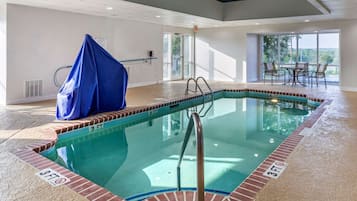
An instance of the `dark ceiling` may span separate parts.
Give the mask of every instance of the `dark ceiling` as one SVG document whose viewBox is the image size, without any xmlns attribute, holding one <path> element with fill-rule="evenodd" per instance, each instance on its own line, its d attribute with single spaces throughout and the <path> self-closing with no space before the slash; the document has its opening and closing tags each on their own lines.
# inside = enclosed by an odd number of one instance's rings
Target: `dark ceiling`
<svg viewBox="0 0 357 201">
<path fill-rule="evenodd" d="M 242 0 L 216 0 L 224 3 L 229 2 L 240 1 L 244 1 Z"/>
<path fill-rule="evenodd" d="M 149 6 L 193 15 L 216 20 L 225 21 L 247 20 L 273 18 L 291 17 L 317 15 L 321 15 L 321 12 L 317 9 L 307 0 L 177 0 L 125 0 L 130 2 L 137 3 Z M 353 2 L 357 0 L 349 0 Z"/>
</svg>

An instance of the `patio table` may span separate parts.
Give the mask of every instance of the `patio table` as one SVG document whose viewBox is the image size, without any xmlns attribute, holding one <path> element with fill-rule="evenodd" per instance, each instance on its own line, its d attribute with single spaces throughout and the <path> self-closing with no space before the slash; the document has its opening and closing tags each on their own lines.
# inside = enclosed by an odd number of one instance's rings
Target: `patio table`
<svg viewBox="0 0 357 201">
<path fill-rule="evenodd" d="M 307 86 L 306 85 L 298 80 L 298 72 L 302 71 L 305 69 L 303 68 L 298 68 L 294 66 L 287 66 L 283 67 L 280 67 L 288 71 L 289 75 L 291 75 L 291 79 L 290 77 L 286 84 L 291 82 L 289 81 L 292 81 L 292 84 L 290 85 L 296 85 L 298 83 L 303 86 Z"/>
</svg>

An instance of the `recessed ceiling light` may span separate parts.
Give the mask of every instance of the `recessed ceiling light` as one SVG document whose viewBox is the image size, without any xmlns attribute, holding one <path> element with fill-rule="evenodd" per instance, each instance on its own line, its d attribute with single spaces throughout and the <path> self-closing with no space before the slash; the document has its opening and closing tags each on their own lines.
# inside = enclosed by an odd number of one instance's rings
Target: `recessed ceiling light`
<svg viewBox="0 0 357 201">
<path fill-rule="evenodd" d="M 113 7 L 108 6 L 107 8 L 106 6 L 106 10 L 113 10 Z"/>
<path fill-rule="evenodd" d="M 307 19 L 305 20 L 303 21 L 305 22 L 309 22 L 311 21 Z"/>
<path fill-rule="evenodd" d="M 159 15 L 154 16 L 157 18 L 161 18 L 161 16 Z"/>
<path fill-rule="evenodd" d="M 255 23 L 255 25 L 260 25 L 260 23 Z"/>
<path fill-rule="evenodd" d="M 294 34 L 296 32 L 291 32 L 291 34 Z"/>
</svg>

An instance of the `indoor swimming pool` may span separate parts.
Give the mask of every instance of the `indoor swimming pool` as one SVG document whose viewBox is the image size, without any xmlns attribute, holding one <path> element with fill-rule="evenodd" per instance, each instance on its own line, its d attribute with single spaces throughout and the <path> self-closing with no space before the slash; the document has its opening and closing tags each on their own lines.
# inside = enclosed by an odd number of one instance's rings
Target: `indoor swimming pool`
<svg viewBox="0 0 357 201">
<path fill-rule="evenodd" d="M 177 190 L 177 175 L 176 168 L 183 140 L 191 112 L 195 111 L 200 113 L 204 136 L 205 186 L 206 191 L 228 195 L 257 168 L 262 161 L 267 157 L 308 117 L 318 104 L 305 98 L 288 96 L 282 98 L 273 97 L 257 93 L 248 95 L 233 93 L 215 93 L 215 101 L 206 101 L 202 105 L 202 99 L 197 99 L 159 108 L 118 119 L 76 130 L 60 135 L 56 145 L 42 154 L 64 167 L 86 178 L 116 194 L 128 200 L 139 200 L 157 193 Z M 195 140 L 193 132 L 185 153 L 181 167 L 181 184 L 184 189 L 194 189 L 196 185 L 196 155 Z"/>
</svg>

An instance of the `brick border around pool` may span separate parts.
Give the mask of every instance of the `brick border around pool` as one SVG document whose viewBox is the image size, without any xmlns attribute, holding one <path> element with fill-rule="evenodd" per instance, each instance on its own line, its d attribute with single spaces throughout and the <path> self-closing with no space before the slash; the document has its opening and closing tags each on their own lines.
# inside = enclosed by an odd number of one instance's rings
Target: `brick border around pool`
<svg viewBox="0 0 357 201">
<path fill-rule="evenodd" d="M 187 100 L 200 98 L 202 95 L 186 95 L 169 101 L 157 104 L 140 107 L 130 108 L 119 111 L 104 113 L 80 120 L 66 122 L 50 129 L 43 130 L 41 134 L 44 136 L 45 140 L 41 140 L 22 149 L 12 152 L 17 156 L 34 167 L 40 170 L 46 168 L 51 168 L 70 179 L 70 182 L 64 184 L 69 188 L 90 200 L 97 201 L 120 201 L 124 199 L 111 193 L 107 190 L 88 180 L 66 169 L 54 162 L 42 156 L 39 153 L 52 147 L 57 141 L 57 136 L 63 133 L 73 130 L 124 117 L 142 112 L 156 109 L 160 107 L 177 104 Z M 242 182 L 229 196 L 224 197 L 218 194 L 206 193 L 204 199 L 208 201 L 231 200 L 235 200 L 249 201 L 254 200 L 256 195 L 266 184 L 271 178 L 262 175 L 274 161 L 286 161 L 289 155 L 303 138 L 300 132 L 305 128 L 311 128 L 320 117 L 326 109 L 325 106 L 330 104 L 333 100 L 326 100 L 308 96 L 302 93 L 295 93 L 279 91 L 252 89 L 225 89 L 214 91 L 217 92 L 221 91 L 234 92 L 252 92 L 265 93 L 273 95 L 286 95 L 291 96 L 304 97 L 310 100 L 322 103 L 310 116 L 306 121 L 302 124 L 268 157 Z M 188 191 L 186 192 L 173 192 L 160 194 L 146 200 L 150 201 L 172 201 L 176 200 L 195 201 L 195 192 Z"/>
</svg>

